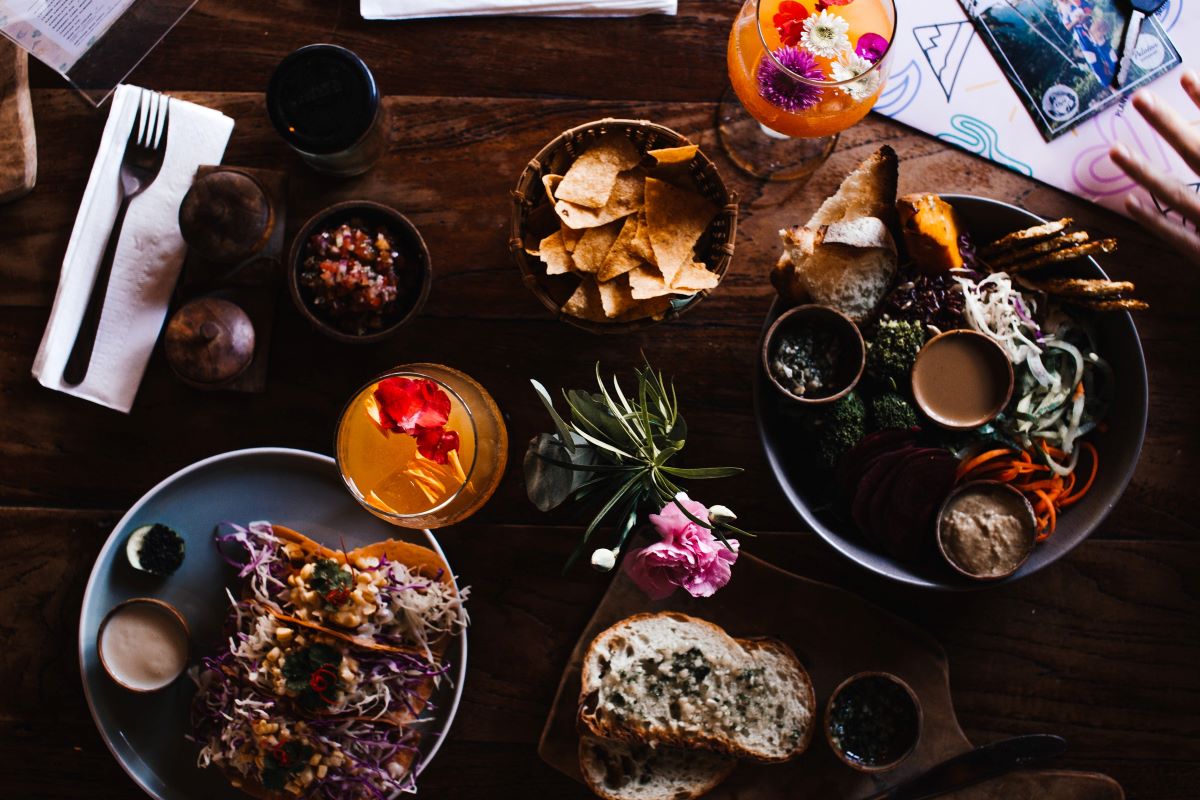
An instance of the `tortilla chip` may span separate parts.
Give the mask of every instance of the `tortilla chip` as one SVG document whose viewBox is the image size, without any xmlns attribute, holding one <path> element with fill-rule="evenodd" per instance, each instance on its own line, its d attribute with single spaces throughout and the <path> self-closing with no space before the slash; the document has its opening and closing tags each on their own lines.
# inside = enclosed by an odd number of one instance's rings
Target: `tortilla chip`
<svg viewBox="0 0 1200 800">
<path fill-rule="evenodd" d="M 546 275 L 552 275 L 564 274 L 574 270 L 572 258 L 565 248 L 563 235 L 561 231 L 557 231 L 545 238 L 539 243 L 539 256 L 546 265 Z"/>
<path fill-rule="evenodd" d="M 648 151 L 647 155 L 652 156 L 658 165 L 666 165 L 690 162 L 694 157 L 698 151 L 698 145 L 689 145 L 657 149 Z"/>
<path fill-rule="evenodd" d="M 652 178 L 646 178 L 645 205 L 649 237 L 657 264 L 668 283 L 672 283 L 679 270 L 686 264 L 694 261 L 694 246 L 706 230 L 717 211 L 713 204 L 701 195 Z"/>
<path fill-rule="evenodd" d="M 628 322 L 652 317 L 659 320 L 671 307 L 672 297 L 668 295 L 659 297 L 635 301 L 635 304 L 626 311 L 615 318 L 615 322 Z"/>
<path fill-rule="evenodd" d="M 715 273 L 710 271 L 703 262 L 693 261 L 692 263 L 680 269 L 671 285 L 673 290 L 683 294 L 694 294 L 700 291 L 714 288 L 719 283 L 720 277 Z"/>
<path fill-rule="evenodd" d="M 622 276 L 615 279 L 599 284 L 598 289 L 603 310 L 606 317 L 611 319 L 629 311 L 636 303 L 632 295 L 628 279 Z"/>
<path fill-rule="evenodd" d="M 608 203 L 603 208 L 597 209 L 588 208 L 563 200 L 558 200 L 555 204 L 555 211 L 566 225 L 572 228 L 580 229 L 600 226 L 638 211 L 644 203 L 645 181 L 643 173 L 635 169 L 619 174 Z"/>
<path fill-rule="evenodd" d="M 671 294 L 673 290 L 667 283 L 660 272 L 655 266 L 648 264 L 643 264 L 628 273 L 628 281 L 630 285 L 632 297 L 637 300 L 645 300 Z"/>
<path fill-rule="evenodd" d="M 577 158 L 567 171 L 556 192 L 556 198 L 587 208 L 600 209 L 606 205 L 614 189 L 618 174 L 637 165 L 641 159 L 641 155 L 630 139 L 621 133 L 613 133 L 600 138 L 596 143 Z"/>
<path fill-rule="evenodd" d="M 561 231 L 564 247 L 568 253 L 573 253 L 576 246 L 579 240 L 582 236 L 583 231 L 570 228 L 565 225 L 561 225 Z"/>
<path fill-rule="evenodd" d="M 575 268 L 581 271 L 591 273 L 597 273 L 604 262 L 607 255 L 620 233 L 623 225 L 622 221 L 618 220 L 596 228 L 590 228 L 585 231 L 576 245 L 572 258 Z"/>
<path fill-rule="evenodd" d="M 584 275 L 582 281 L 573 294 L 562 307 L 562 311 L 570 315 L 583 319 L 598 322 L 606 321 L 598 285 L 590 275 Z"/>
<path fill-rule="evenodd" d="M 598 280 L 603 283 L 626 273 L 643 263 L 643 259 L 639 257 L 635 251 L 634 243 L 638 229 L 638 217 L 631 215 L 625 219 L 619 235 L 608 252 L 598 272 Z"/>
<path fill-rule="evenodd" d="M 645 262 L 655 264 L 653 250 L 650 242 L 644 207 L 637 215 L 638 225 L 634 241 L 634 252 Z"/>
<path fill-rule="evenodd" d="M 542 175 L 542 183 L 548 199 L 551 203 L 555 202 L 555 192 L 563 180 L 563 176 L 551 174 Z"/>
</svg>

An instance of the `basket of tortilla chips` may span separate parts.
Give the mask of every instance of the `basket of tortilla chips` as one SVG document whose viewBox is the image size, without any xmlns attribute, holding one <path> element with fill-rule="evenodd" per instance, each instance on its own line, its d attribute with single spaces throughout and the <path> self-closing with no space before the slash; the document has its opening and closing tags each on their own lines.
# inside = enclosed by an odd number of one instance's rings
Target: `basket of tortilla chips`
<svg viewBox="0 0 1200 800">
<path fill-rule="evenodd" d="M 558 317 L 592 332 L 624 332 L 683 314 L 716 287 L 727 271 L 734 251 L 738 208 L 736 194 L 728 190 L 713 163 L 681 134 L 648 121 L 605 119 L 568 129 L 544 147 L 525 168 L 514 192 L 510 247 L 527 287 Z"/>
</svg>

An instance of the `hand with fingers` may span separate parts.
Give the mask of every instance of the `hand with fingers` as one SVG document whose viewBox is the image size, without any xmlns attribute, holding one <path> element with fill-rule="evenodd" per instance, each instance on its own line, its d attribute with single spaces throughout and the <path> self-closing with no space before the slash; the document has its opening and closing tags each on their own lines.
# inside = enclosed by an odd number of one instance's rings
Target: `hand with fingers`
<svg viewBox="0 0 1200 800">
<path fill-rule="evenodd" d="M 1166 216 L 1131 193 L 1126 197 L 1125 205 L 1130 215 L 1153 233 L 1163 238 L 1187 258 L 1200 264 L 1200 190 L 1164 173 L 1124 145 L 1118 144 L 1109 152 L 1113 162 L 1141 186 L 1151 193 L 1164 208 L 1171 208 L 1183 221 Z M 1192 171 L 1200 176 L 1200 130 L 1186 122 L 1181 115 L 1150 92 L 1143 90 L 1134 95 L 1132 105 L 1181 157 Z M 1183 74 L 1181 85 L 1192 101 L 1200 108 L 1200 75 L 1190 69 Z"/>
</svg>

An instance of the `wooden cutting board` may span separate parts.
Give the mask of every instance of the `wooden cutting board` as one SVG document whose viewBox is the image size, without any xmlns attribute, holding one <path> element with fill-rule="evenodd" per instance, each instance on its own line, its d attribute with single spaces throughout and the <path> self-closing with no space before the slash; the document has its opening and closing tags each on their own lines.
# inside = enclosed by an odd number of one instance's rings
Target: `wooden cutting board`
<svg viewBox="0 0 1200 800">
<path fill-rule="evenodd" d="M 8 202 L 19 198 L 30 192 L 36 183 L 37 169 L 36 140 L 28 80 L 28 53 L 0 35 L 0 202 Z"/>
<path fill-rule="evenodd" d="M 678 611 L 713 621 L 735 637 L 775 636 L 794 648 L 813 680 L 821 719 L 831 691 L 846 677 L 863 670 L 886 670 L 906 680 L 920 699 L 924 715 L 920 740 L 914 753 L 897 768 L 880 776 L 863 775 L 839 762 L 818 728 L 808 751 L 787 764 L 766 766 L 744 763 L 708 797 L 714 800 L 761 800 L 797 796 L 853 800 L 905 780 L 972 747 L 959 726 L 952 703 L 947 655 L 933 637 L 846 591 L 783 571 L 746 553 L 739 556 L 731 583 L 710 599 L 694 599 L 681 592 L 662 602 L 650 602 L 624 573 L 617 574 L 571 655 L 538 748 L 545 762 L 578 780 L 576 714 L 580 688 L 580 665 L 586 648 L 598 633 L 626 616 L 643 611 Z M 1042 798 L 1061 800 L 1122 800 L 1124 792 L 1114 780 L 1101 774 L 1047 770 L 1016 773 L 949 796 L 961 800 L 1020 800 Z"/>
</svg>

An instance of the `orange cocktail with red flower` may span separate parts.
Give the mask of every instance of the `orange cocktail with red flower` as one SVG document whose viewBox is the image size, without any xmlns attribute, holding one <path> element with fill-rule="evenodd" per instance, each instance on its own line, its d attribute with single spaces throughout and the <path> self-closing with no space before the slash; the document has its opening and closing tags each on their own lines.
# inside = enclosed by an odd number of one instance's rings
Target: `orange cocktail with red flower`
<svg viewBox="0 0 1200 800">
<path fill-rule="evenodd" d="M 722 141 L 738 165 L 761 177 L 786 178 L 799 160 L 826 156 L 833 145 L 832 139 L 819 144 L 795 143 L 795 139 L 816 140 L 832 137 L 861 120 L 874 105 L 885 87 L 887 57 L 896 28 L 895 0 L 746 0 L 732 27 L 727 49 L 727 64 L 731 85 L 740 108 L 722 108 Z"/>
<path fill-rule="evenodd" d="M 442 527 L 463 520 L 481 507 L 496 489 L 507 461 L 507 434 L 501 415 L 490 395 L 478 383 L 462 373 L 441 365 L 417 364 L 398 368 L 377 378 L 360 389 L 347 405 L 339 422 L 336 448 L 338 465 L 347 487 L 368 510 L 392 523 L 411 528 Z"/>
</svg>

